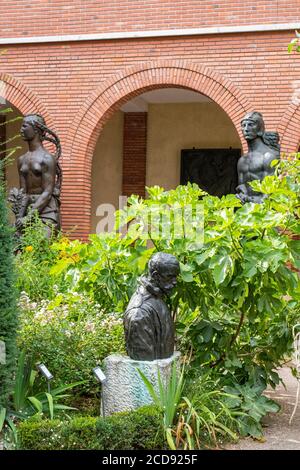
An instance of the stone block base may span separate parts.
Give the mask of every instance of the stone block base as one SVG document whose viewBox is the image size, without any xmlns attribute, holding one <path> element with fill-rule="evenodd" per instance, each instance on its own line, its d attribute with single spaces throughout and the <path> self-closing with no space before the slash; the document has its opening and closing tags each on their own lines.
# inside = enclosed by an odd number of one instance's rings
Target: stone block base
<svg viewBox="0 0 300 470">
<path fill-rule="evenodd" d="M 131 359 L 127 356 L 115 355 L 108 356 L 104 361 L 104 371 L 107 378 L 106 382 L 102 386 L 102 407 L 101 414 L 107 416 L 117 412 L 133 410 L 145 405 L 152 403 L 153 401 L 142 379 L 137 370 L 139 368 L 158 391 L 158 371 L 160 371 L 160 375 L 164 384 L 169 377 L 172 369 L 173 363 L 178 361 L 181 353 L 175 352 L 170 358 L 151 361 L 139 361 Z"/>
</svg>

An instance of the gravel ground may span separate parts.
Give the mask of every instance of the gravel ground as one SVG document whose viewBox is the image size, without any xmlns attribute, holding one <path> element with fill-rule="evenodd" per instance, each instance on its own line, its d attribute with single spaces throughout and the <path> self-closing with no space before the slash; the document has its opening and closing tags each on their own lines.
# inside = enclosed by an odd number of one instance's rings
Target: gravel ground
<svg viewBox="0 0 300 470">
<path fill-rule="evenodd" d="M 280 374 L 286 386 L 286 388 L 281 384 L 277 387 L 275 391 L 271 389 L 266 391 L 266 395 L 273 399 L 282 406 L 279 413 L 271 414 L 264 419 L 264 438 L 262 442 L 250 438 L 242 439 L 236 444 L 232 444 L 225 447 L 229 450 L 300 450 L 300 403 L 299 403 L 291 425 L 288 424 L 293 411 L 296 399 L 297 381 L 292 375 L 289 367 L 285 367 L 281 369 Z"/>
</svg>

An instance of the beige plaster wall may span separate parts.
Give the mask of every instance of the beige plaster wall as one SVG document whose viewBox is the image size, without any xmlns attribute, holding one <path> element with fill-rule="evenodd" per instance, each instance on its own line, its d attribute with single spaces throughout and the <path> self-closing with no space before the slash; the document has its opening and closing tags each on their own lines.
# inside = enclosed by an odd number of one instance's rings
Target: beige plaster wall
<svg viewBox="0 0 300 470">
<path fill-rule="evenodd" d="M 118 209 L 119 198 L 122 194 L 122 171 L 123 149 L 123 127 L 124 115 L 122 111 L 118 111 L 112 117 L 105 126 L 98 140 L 94 154 L 92 170 L 92 214 L 91 233 L 95 233 L 97 225 L 102 217 L 96 215 L 97 206 L 107 203 L 112 204 Z"/>
<path fill-rule="evenodd" d="M 149 104 L 148 115 L 147 158 L 146 181 L 147 186 L 159 185 L 167 189 L 175 188 L 180 182 L 180 158 L 182 149 L 199 148 L 241 148 L 241 143 L 237 133 L 231 121 L 224 111 L 214 103 L 203 103 L 157 104 Z M 123 127 L 124 115 L 122 111 L 117 111 L 109 121 L 104 128 L 98 140 L 94 154 L 92 172 L 92 214 L 91 233 L 95 233 L 97 225 L 103 217 L 96 214 L 97 207 L 101 204 L 112 204 L 118 209 L 119 197 L 122 193 L 122 175 Z"/>
<path fill-rule="evenodd" d="M 20 155 L 24 154 L 27 150 L 27 146 L 19 134 L 22 122 L 23 120 L 19 119 L 13 122 L 8 122 L 20 117 L 22 117 L 22 115 L 16 108 L 12 108 L 13 112 L 7 114 L 6 135 L 7 140 L 11 139 L 15 136 L 18 137 L 6 145 L 7 149 L 16 147 L 20 147 L 11 157 L 9 161 L 6 166 L 5 172 L 6 176 L 7 188 L 8 192 L 12 187 L 19 187 L 19 179 L 17 167 L 17 160 Z"/>
<path fill-rule="evenodd" d="M 23 154 L 27 151 L 27 145 L 22 139 L 20 135 L 20 130 L 22 122 L 22 119 L 14 120 L 17 118 L 22 117 L 22 114 L 15 108 L 10 105 L 13 110 L 13 112 L 7 114 L 6 135 L 6 140 L 13 139 L 10 143 L 9 141 L 6 146 L 7 150 L 17 147 L 21 147 L 15 151 L 15 152 L 9 159 L 6 164 L 5 169 L 5 174 L 7 194 L 14 187 L 19 188 L 19 178 L 17 166 L 17 161 L 19 156 Z M 9 218 L 12 223 L 15 221 L 15 217 L 12 211 L 9 209 Z M 8 122 L 13 121 L 15 122 Z M 14 139 L 12 138 L 17 137 Z"/>
<path fill-rule="evenodd" d="M 203 103 L 155 104 L 149 104 L 148 115 L 148 131 L 147 154 L 146 186 L 158 185 L 163 187 L 167 190 L 175 188 L 180 182 L 180 161 L 182 149 L 201 148 L 241 148 L 241 143 L 238 135 L 229 117 L 218 105 L 212 102 Z"/>
</svg>

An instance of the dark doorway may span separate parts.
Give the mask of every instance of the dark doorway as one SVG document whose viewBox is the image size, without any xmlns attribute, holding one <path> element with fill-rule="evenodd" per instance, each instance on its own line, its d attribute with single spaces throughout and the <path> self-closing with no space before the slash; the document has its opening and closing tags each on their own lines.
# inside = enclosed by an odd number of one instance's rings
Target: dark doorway
<svg viewBox="0 0 300 470">
<path fill-rule="evenodd" d="M 237 171 L 237 162 L 241 155 L 241 149 L 186 149 L 181 151 L 181 171 L 180 184 L 184 185 L 188 182 L 195 183 L 202 189 L 211 195 L 220 197 L 227 194 L 235 194 L 235 189 L 238 184 Z"/>
</svg>

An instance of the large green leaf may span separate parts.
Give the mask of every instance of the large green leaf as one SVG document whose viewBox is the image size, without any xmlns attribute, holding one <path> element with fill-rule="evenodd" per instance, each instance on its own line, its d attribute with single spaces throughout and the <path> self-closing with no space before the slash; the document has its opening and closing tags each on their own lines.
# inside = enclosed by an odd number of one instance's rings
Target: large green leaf
<svg viewBox="0 0 300 470">
<path fill-rule="evenodd" d="M 39 401 L 36 397 L 32 396 L 30 397 L 28 397 L 28 399 L 30 402 L 34 407 L 37 411 L 41 413 L 43 410 L 43 406 L 40 400 Z"/>
<path fill-rule="evenodd" d="M 215 254 L 216 248 L 213 247 L 205 251 L 200 254 L 196 255 L 195 258 L 196 263 L 200 266 L 208 259 L 210 258 Z"/>
<path fill-rule="evenodd" d="M 191 282 L 194 280 L 193 273 L 193 267 L 190 265 L 180 263 L 180 268 L 181 276 L 184 282 Z"/>
<path fill-rule="evenodd" d="M 0 432 L 2 431 L 6 416 L 6 408 L 2 407 L 0 410 Z"/>
<path fill-rule="evenodd" d="M 32 362 L 31 358 L 25 356 L 25 351 L 21 351 L 18 360 L 18 364 L 13 395 L 15 410 L 18 411 L 24 408 L 27 395 L 30 389 L 34 379 L 32 375 Z"/>
<path fill-rule="evenodd" d="M 217 286 L 221 284 L 225 281 L 225 279 L 232 276 L 234 268 L 234 264 L 233 260 L 231 256 L 227 254 L 223 255 L 217 255 L 213 257 L 211 261 L 210 266 L 212 269 L 213 277 Z"/>
<path fill-rule="evenodd" d="M 52 395 L 46 392 L 45 394 L 47 398 L 48 402 L 49 408 L 50 419 L 53 419 L 54 417 L 54 406 L 53 399 Z"/>
</svg>

